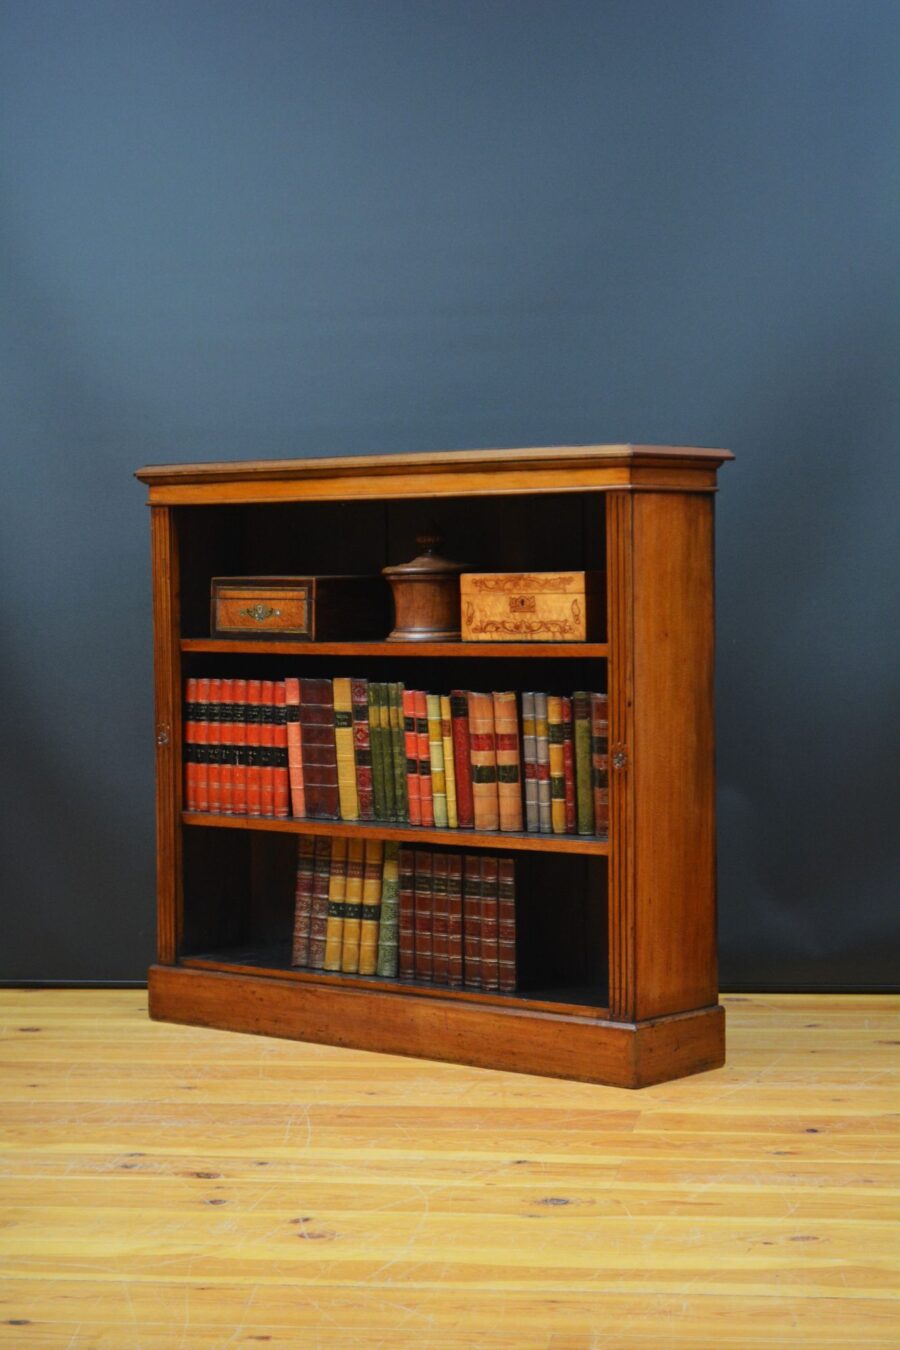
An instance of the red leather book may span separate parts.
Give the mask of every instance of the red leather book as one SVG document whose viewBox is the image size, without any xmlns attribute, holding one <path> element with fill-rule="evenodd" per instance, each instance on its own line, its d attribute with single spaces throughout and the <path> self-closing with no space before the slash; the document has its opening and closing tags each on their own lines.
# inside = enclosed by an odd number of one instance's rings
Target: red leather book
<svg viewBox="0 0 900 1350">
<path fill-rule="evenodd" d="M 481 862 L 481 972 L 482 987 L 486 990 L 493 991 L 499 990 L 499 924 L 498 901 L 498 861 L 494 858 L 482 857 Z"/>
<path fill-rule="evenodd" d="M 413 980 L 415 973 L 415 856 L 412 849 L 401 849 L 399 855 L 399 911 L 398 934 L 398 974 L 402 980 Z"/>
<path fill-rule="evenodd" d="M 218 760 L 220 811 L 224 814 L 233 814 L 233 757 L 234 753 L 232 724 L 233 704 L 233 679 L 224 677 L 221 681 L 221 701 L 219 707 L 219 749 Z"/>
<path fill-rule="evenodd" d="M 518 832 L 523 830 L 523 802 L 520 760 L 519 728 L 516 693 L 512 691 L 494 691 L 493 698 L 499 826 L 501 831 Z"/>
<path fill-rule="evenodd" d="M 373 789 L 373 778 L 368 703 L 368 680 L 354 677 L 351 681 L 351 696 L 353 723 L 355 768 L 360 820 L 375 820 Z"/>
<path fill-rule="evenodd" d="M 421 813 L 420 786 L 418 767 L 418 733 L 416 723 L 416 691 L 403 688 L 402 702 L 404 746 L 405 750 L 408 809 L 409 823 L 417 826 L 422 824 Z"/>
<path fill-rule="evenodd" d="M 247 814 L 247 749 L 246 745 L 247 725 L 247 680 L 236 677 L 233 682 L 232 731 L 233 743 L 232 802 L 233 814 L 242 816 Z"/>
<path fill-rule="evenodd" d="M 221 691 L 221 678 L 211 677 L 209 683 L 209 697 L 207 709 L 207 792 L 208 810 L 212 813 L 219 813 L 221 809 L 220 788 L 220 755 L 221 737 L 220 733 Z"/>
<path fill-rule="evenodd" d="M 260 793 L 261 815 L 269 817 L 274 815 L 274 728 L 274 683 L 270 680 L 263 680 L 261 684 L 261 692 L 259 733 L 260 755 Z"/>
<path fill-rule="evenodd" d="M 300 681 L 296 678 L 288 678 L 285 682 L 287 743 L 291 809 L 292 817 L 303 818 L 306 814 L 300 727 Z"/>
<path fill-rule="evenodd" d="M 315 841 L 315 836 L 301 836 L 298 840 L 295 885 L 295 901 L 291 964 L 295 966 L 307 966 L 309 958 L 309 944 L 313 886 Z"/>
<path fill-rule="evenodd" d="M 443 853 L 438 853 L 433 856 L 432 864 L 433 880 L 433 917 L 432 932 L 433 978 L 435 982 L 445 985 L 449 983 L 449 931 L 448 856 Z"/>
<path fill-rule="evenodd" d="M 462 854 L 449 854 L 447 861 L 448 958 L 448 975 L 447 982 L 450 987 L 461 987 L 463 983 L 463 907 L 462 884 Z"/>
<path fill-rule="evenodd" d="M 336 820 L 340 817 L 332 684 L 330 679 L 301 679 L 300 723 L 306 808 L 309 817 Z"/>
<path fill-rule="evenodd" d="M 433 796 L 431 777 L 431 767 L 427 709 L 427 691 L 415 691 L 415 708 L 417 739 L 418 743 L 417 768 L 418 773 L 421 821 L 422 826 L 433 827 L 434 823 Z"/>
<path fill-rule="evenodd" d="M 470 746 L 468 695 L 466 691 L 454 690 L 450 693 L 451 727 L 457 806 L 458 828 L 472 828 L 474 824 Z"/>
<path fill-rule="evenodd" d="M 197 680 L 194 676 L 186 680 L 185 687 L 183 722 L 184 810 L 195 811 L 197 768 L 196 726 Z"/>
<path fill-rule="evenodd" d="M 331 840 L 327 837 L 316 836 L 313 875 L 312 905 L 311 910 L 308 965 L 314 969 L 323 969 L 326 943 L 331 862 Z"/>
<path fill-rule="evenodd" d="M 562 697 L 562 707 L 564 775 L 565 791 L 565 821 L 566 833 L 572 834 L 576 833 L 576 809 L 573 707 L 571 698 Z"/>
<path fill-rule="evenodd" d="M 481 860 L 479 855 L 471 855 L 464 858 L 463 897 L 463 982 L 465 987 L 478 989 L 482 988 L 481 969 Z"/>
<path fill-rule="evenodd" d="M 594 808 L 594 830 L 597 835 L 607 835 L 609 831 L 608 735 L 608 698 L 604 694 L 594 692 L 590 693 L 591 724 L 592 773 L 591 777 Z"/>
<path fill-rule="evenodd" d="M 206 676 L 197 679 L 197 719 L 195 723 L 195 743 L 197 747 L 197 759 L 195 811 L 204 812 L 209 811 L 208 784 L 208 720 L 209 714 L 210 680 Z"/>
<path fill-rule="evenodd" d="M 433 878 L 432 855 L 422 850 L 415 850 L 415 975 L 417 979 L 432 981 L 433 975 Z"/>
<path fill-rule="evenodd" d="M 468 697 L 470 737 L 470 757 L 473 792 L 473 813 L 475 830 L 499 830 L 500 823 L 493 699 L 491 693 L 470 692 Z"/>
<path fill-rule="evenodd" d="M 504 992 L 514 992 L 517 986 L 515 870 L 515 863 L 513 858 L 500 858 L 498 862 L 498 963 L 499 991 Z"/>
<path fill-rule="evenodd" d="M 277 681 L 274 686 L 275 698 L 274 749 L 273 753 L 275 762 L 273 771 L 274 812 L 275 818 L 286 818 L 289 814 L 289 802 L 290 798 L 287 741 L 286 700 L 286 689 L 284 681 Z"/>
<path fill-rule="evenodd" d="M 261 783 L 261 754 L 260 734 L 262 711 L 262 682 L 258 680 L 247 680 L 246 728 L 247 800 L 247 816 L 260 816 L 262 812 Z"/>
</svg>

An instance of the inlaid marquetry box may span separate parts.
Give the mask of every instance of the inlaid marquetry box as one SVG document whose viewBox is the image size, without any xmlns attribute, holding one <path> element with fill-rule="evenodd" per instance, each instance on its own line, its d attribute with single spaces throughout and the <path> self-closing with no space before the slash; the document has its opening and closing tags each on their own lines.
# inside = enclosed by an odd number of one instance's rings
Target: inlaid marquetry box
<svg viewBox="0 0 900 1350">
<path fill-rule="evenodd" d="M 465 573 L 460 577 L 461 629 L 463 641 L 530 641 L 534 642 L 593 641 L 601 637 L 603 626 L 604 577 L 600 571 L 573 571 L 537 573 Z"/>
</svg>

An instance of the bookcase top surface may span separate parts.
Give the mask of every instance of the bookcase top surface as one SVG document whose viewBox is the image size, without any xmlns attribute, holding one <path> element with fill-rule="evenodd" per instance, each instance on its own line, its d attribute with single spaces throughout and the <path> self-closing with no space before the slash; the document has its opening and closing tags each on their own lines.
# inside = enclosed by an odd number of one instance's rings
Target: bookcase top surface
<svg viewBox="0 0 900 1350">
<path fill-rule="evenodd" d="M 134 476 L 152 487 L 202 484 L 354 477 L 470 473 L 510 474 L 515 472 L 645 468 L 650 469 L 704 469 L 714 473 L 722 463 L 734 457 L 727 449 L 618 444 L 498 449 L 478 449 L 435 452 L 317 458 L 179 463 L 144 466 Z"/>
</svg>

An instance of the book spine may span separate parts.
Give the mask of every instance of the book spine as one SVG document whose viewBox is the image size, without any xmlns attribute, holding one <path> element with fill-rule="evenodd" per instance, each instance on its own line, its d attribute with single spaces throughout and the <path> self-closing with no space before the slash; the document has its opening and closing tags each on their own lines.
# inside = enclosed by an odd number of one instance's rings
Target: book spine
<svg viewBox="0 0 900 1350">
<path fill-rule="evenodd" d="M 199 812 L 209 811 L 208 786 L 208 767 L 207 750 L 210 685 L 210 680 L 206 676 L 197 679 L 197 695 L 195 731 L 195 743 L 197 748 L 196 793 L 195 810 Z"/>
<path fill-rule="evenodd" d="M 461 987 L 463 982 L 463 914 L 462 879 L 462 855 L 452 853 L 448 858 L 447 887 L 448 933 L 448 973 L 447 982 L 450 987 Z"/>
<path fill-rule="evenodd" d="M 220 783 L 221 711 L 221 678 L 209 678 L 209 697 L 207 707 L 207 790 L 208 810 L 212 813 L 221 813 Z"/>
<path fill-rule="evenodd" d="M 367 821 L 375 819 L 371 749 L 368 702 L 368 680 L 354 677 L 351 681 L 351 694 L 353 718 L 354 753 L 359 819 Z"/>
<path fill-rule="evenodd" d="M 463 882 L 463 987 L 478 989 L 482 988 L 481 973 L 481 861 L 478 855 L 465 856 Z"/>
<path fill-rule="evenodd" d="M 438 695 L 429 693 L 426 698 L 428 734 L 434 821 L 435 828 L 447 828 L 448 822 L 447 802 L 441 721 L 440 699 Z"/>
<path fill-rule="evenodd" d="M 232 780 L 232 806 L 234 815 L 247 816 L 247 765 L 246 750 L 247 728 L 247 680 L 236 677 L 233 682 L 232 735 L 234 746 Z"/>
<path fill-rule="evenodd" d="M 420 784 L 421 825 L 428 827 L 434 826 L 435 821 L 434 814 L 428 727 L 427 704 L 427 694 L 423 691 L 416 691 L 416 724 L 418 748 L 418 769 Z"/>
<path fill-rule="evenodd" d="M 576 806 L 573 717 L 572 699 L 564 697 L 562 701 L 564 769 L 565 789 L 565 819 L 566 833 L 573 835 L 576 831 Z"/>
<path fill-rule="evenodd" d="M 184 807 L 189 812 L 196 810 L 197 784 L 196 733 L 197 711 L 197 678 L 191 677 L 185 681 L 185 689 L 183 719 L 183 749 L 184 783 L 183 793 Z"/>
<path fill-rule="evenodd" d="M 260 724 L 260 814 L 269 817 L 274 816 L 274 682 L 270 680 L 261 681 Z"/>
<path fill-rule="evenodd" d="M 387 686 L 394 785 L 395 820 L 400 823 L 408 823 L 409 817 L 403 703 L 404 688 L 402 683 L 393 682 Z"/>
<path fill-rule="evenodd" d="M 354 973 L 358 972 L 365 861 L 365 840 L 352 837 L 348 842 L 347 859 L 347 878 L 345 891 L 344 914 L 340 968 L 343 973 Z"/>
<path fill-rule="evenodd" d="M 565 799 L 564 729 L 561 697 L 554 695 L 547 695 L 547 718 L 551 811 L 551 826 L 553 834 L 562 834 L 566 833 Z"/>
<path fill-rule="evenodd" d="M 321 970 L 324 961 L 328 914 L 331 854 L 331 840 L 326 837 L 316 836 L 313 876 L 313 888 L 309 943 L 309 967 Z"/>
<path fill-rule="evenodd" d="M 333 682 L 335 745 L 340 816 L 342 820 L 357 820 L 359 816 L 354 745 L 353 708 L 350 677 L 336 677 Z"/>
<path fill-rule="evenodd" d="M 289 677 L 285 682 L 287 744 L 291 807 L 291 814 L 296 818 L 303 818 L 306 814 L 301 747 L 300 717 L 300 688 L 299 679 Z"/>
<path fill-rule="evenodd" d="M 291 964 L 295 966 L 305 966 L 309 964 L 309 947 L 314 869 L 315 836 L 301 836 L 298 841 L 295 886 L 295 896 L 294 919 Z"/>
<path fill-rule="evenodd" d="M 449 929 L 448 890 L 448 856 L 443 853 L 438 853 L 433 856 L 433 911 L 432 936 L 433 978 L 436 983 L 445 985 L 449 983 Z"/>
<path fill-rule="evenodd" d="M 365 849 L 359 947 L 359 974 L 372 975 L 376 974 L 378 936 L 382 897 L 384 844 L 382 840 L 370 839 L 365 841 Z"/>
<path fill-rule="evenodd" d="M 289 816 L 290 798 L 288 755 L 287 746 L 286 691 L 284 681 L 275 682 L 274 779 L 274 814 L 276 818 L 285 818 Z"/>
<path fill-rule="evenodd" d="M 497 783 L 497 769 L 492 695 L 488 693 L 469 692 L 470 753 L 473 791 L 473 808 L 474 826 L 476 830 L 490 831 L 499 830 L 499 803 Z"/>
<path fill-rule="evenodd" d="M 442 747 L 446 789 L 448 827 L 452 829 L 458 828 L 458 810 L 452 732 L 451 710 L 449 695 L 440 695 L 440 708 Z"/>
<path fill-rule="evenodd" d="M 330 679 L 301 679 L 301 693 L 300 714 L 305 796 L 308 816 L 316 818 L 335 820 L 339 819 L 339 801 L 332 684 Z"/>
<path fill-rule="evenodd" d="M 515 861 L 511 858 L 500 858 L 498 862 L 498 975 L 500 992 L 514 992 L 517 986 L 515 871 Z"/>
<path fill-rule="evenodd" d="M 510 691 L 493 693 L 493 708 L 495 732 L 499 825 L 500 831 L 519 832 L 523 830 L 522 790 L 520 763 L 519 733 L 516 694 Z"/>
<path fill-rule="evenodd" d="M 381 912 L 378 939 L 376 974 L 386 978 L 395 978 L 398 973 L 399 907 L 399 857 L 400 847 L 397 842 L 389 841 L 384 844 L 384 859 L 381 902 Z"/>
<path fill-rule="evenodd" d="M 552 833 L 552 820 L 547 697 L 546 693 L 536 692 L 534 696 L 535 702 L 535 733 L 538 799 L 539 833 Z"/>
<path fill-rule="evenodd" d="M 591 751 L 591 714 L 589 694 L 583 691 L 573 693 L 573 705 L 577 831 L 578 835 L 590 835 L 594 833 L 594 822 Z"/>
<path fill-rule="evenodd" d="M 415 973 L 415 856 L 413 850 L 401 848 L 398 858 L 399 911 L 398 934 L 398 969 L 399 977 L 404 980 L 413 980 Z"/>
<path fill-rule="evenodd" d="M 347 839 L 337 837 L 332 839 L 328 897 L 327 918 L 323 967 L 326 971 L 340 971 L 341 965 L 347 874 Z"/>
<path fill-rule="evenodd" d="M 379 697 L 384 789 L 385 801 L 385 821 L 394 823 L 397 819 L 396 786 L 393 759 L 393 744 L 390 708 L 390 688 L 388 683 L 380 683 L 379 688 Z"/>
<path fill-rule="evenodd" d="M 496 858 L 482 857 L 481 862 L 481 968 L 482 988 L 488 991 L 499 991 L 499 936 L 498 913 L 498 863 Z"/>
<path fill-rule="evenodd" d="M 233 678 L 222 678 L 220 686 L 220 699 L 218 713 L 218 765 L 219 787 L 219 811 L 223 814 L 233 814 L 233 759 L 232 726 Z"/>
<path fill-rule="evenodd" d="M 433 977 L 433 884 L 432 855 L 422 850 L 415 850 L 415 880 L 414 884 L 415 904 L 415 975 L 417 979 L 430 981 Z"/>
<path fill-rule="evenodd" d="M 468 696 L 465 691 L 453 690 L 450 697 L 454 768 L 457 804 L 458 828 L 472 828 L 474 821 L 470 751 L 470 737 L 468 703 Z"/>
<path fill-rule="evenodd" d="M 374 815 L 376 820 L 387 821 L 386 806 L 385 772 L 381 698 L 383 686 L 377 682 L 370 681 L 368 685 L 368 706 L 373 786 Z"/>
<path fill-rule="evenodd" d="M 247 680 L 246 724 L 247 808 L 247 815 L 257 817 L 261 815 L 262 802 L 261 795 L 261 755 L 260 732 L 262 717 L 262 682 L 258 680 Z"/>
<path fill-rule="evenodd" d="M 594 813 L 594 829 L 597 834 L 606 835 L 609 830 L 608 736 L 608 697 L 600 693 L 591 693 L 590 698 L 591 714 L 592 782 Z"/>
<path fill-rule="evenodd" d="M 535 719 L 535 694 L 529 691 L 522 694 L 523 769 L 526 829 L 530 832 L 539 832 L 538 778 L 537 769 Z"/>
<path fill-rule="evenodd" d="M 405 754 L 409 824 L 418 826 L 422 824 L 421 813 L 420 788 L 418 766 L 418 744 L 415 707 L 416 694 L 414 690 L 404 689 L 403 697 L 404 748 Z"/>
</svg>

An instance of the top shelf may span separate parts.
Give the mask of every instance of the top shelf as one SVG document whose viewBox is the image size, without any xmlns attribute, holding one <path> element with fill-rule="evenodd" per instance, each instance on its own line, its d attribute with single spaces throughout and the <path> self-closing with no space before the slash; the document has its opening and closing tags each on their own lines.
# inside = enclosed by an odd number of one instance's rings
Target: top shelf
<svg viewBox="0 0 900 1350">
<path fill-rule="evenodd" d="M 376 642 L 294 641 L 258 639 L 242 640 L 199 638 L 184 638 L 179 645 L 183 652 L 365 657 L 371 658 L 432 657 L 476 658 L 481 657 L 579 659 L 608 657 L 608 643 L 417 642 L 385 641 Z"/>
</svg>

